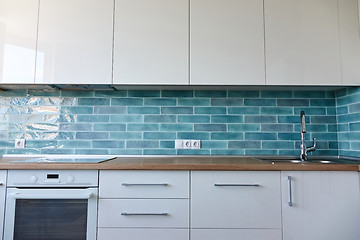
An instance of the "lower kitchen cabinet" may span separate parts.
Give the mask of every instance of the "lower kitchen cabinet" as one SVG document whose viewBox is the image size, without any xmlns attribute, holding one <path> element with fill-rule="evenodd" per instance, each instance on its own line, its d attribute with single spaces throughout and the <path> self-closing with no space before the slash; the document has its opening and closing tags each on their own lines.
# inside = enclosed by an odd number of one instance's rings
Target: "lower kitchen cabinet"
<svg viewBox="0 0 360 240">
<path fill-rule="evenodd" d="M 4 222 L 3 223 L 4 217 L 5 203 L 6 185 L 6 179 L 7 171 L 5 170 L 0 170 L 0 240 L 2 239 Z"/>
<path fill-rule="evenodd" d="M 98 232 L 98 240 L 142 240 L 146 239 L 147 240 L 189 240 L 189 230 L 183 229 L 128 229 L 106 228 L 100 228 Z"/>
<path fill-rule="evenodd" d="M 344 239 L 349 240 L 356 240 L 360 239 L 360 218 L 359 177 L 357 172 L 325 171 L 317 172 L 319 171 L 286 171 L 281 173 L 282 195 L 283 229 L 283 240 L 321 240 L 319 239 L 334 240 Z"/>
<path fill-rule="evenodd" d="M 252 240 L 282 240 L 282 234 L 281 229 L 196 229 L 191 231 L 191 240 L 237 240 L 241 239 Z"/>
</svg>

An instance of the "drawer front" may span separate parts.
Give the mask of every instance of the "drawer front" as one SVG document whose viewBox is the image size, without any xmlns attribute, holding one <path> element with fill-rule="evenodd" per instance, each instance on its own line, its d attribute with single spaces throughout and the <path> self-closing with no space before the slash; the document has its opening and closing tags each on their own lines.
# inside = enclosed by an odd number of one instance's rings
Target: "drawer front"
<svg viewBox="0 0 360 240">
<path fill-rule="evenodd" d="M 183 229 L 129 229 L 107 228 L 98 228 L 98 240 L 142 240 L 146 239 L 147 240 L 189 240 L 189 230 Z"/>
<path fill-rule="evenodd" d="M 127 227 L 172 228 L 189 228 L 189 200 L 185 199 L 111 199 L 99 199 L 99 207 L 98 214 L 99 218 L 98 227 Z"/>
<path fill-rule="evenodd" d="M 0 170 L 0 239 L 2 239 L 3 230 L 3 226 L 4 222 L 3 223 L 4 218 L 5 204 L 6 183 L 6 177 L 7 171 L 5 170 Z"/>
<path fill-rule="evenodd" d="M 191 231 L 191 240 L 237 240 L 241 239 L 252 240 L 282 240 L 282 234 L 281 229 L 213 229 L 196 229 Z"/>
<path fill-rule="evenodd" d="M 100 172 L 99 194 L 100 198 L 189 198 L 189 171 L 134 171 L 104 170 Z"/>
<path fill-rule="evenodd" d="M 192 172 L 191 201 L 191 216 L 192 228 L 281 228 L 281 203 L 280 180 L 280 172 L 248 172 L 230 171 L 226 172 L 222 171 L 217 172 L 201 171 Z"/>
</svg>

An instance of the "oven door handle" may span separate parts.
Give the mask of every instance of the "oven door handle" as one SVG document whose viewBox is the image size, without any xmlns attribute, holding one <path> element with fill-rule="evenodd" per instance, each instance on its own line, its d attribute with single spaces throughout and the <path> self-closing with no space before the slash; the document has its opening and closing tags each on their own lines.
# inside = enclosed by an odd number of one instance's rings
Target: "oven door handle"
<svg viewBox="0 0 360 240">
<path fill-rule="evenodd" d="M 42 195 L 36 194 L 27 194 L 16 192 L 13 193 L 8 195 L 9 196 L 18 199 L 45 199 L 43 198 L 50 199 L 89 199 L 95 196 L 96 195 L 92 193 L 84 194 L 74 194 L 64 195 L 67 197 L 63 197 L 65 196 L 61 194 L 46 194 Z"/>
</svg>

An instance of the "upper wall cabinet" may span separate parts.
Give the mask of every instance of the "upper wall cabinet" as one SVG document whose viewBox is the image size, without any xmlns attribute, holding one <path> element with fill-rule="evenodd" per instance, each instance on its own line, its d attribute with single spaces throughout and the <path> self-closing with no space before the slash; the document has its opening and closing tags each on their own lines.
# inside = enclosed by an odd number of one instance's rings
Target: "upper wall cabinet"
<svg viewBox="0 0 360 240">
<path fill-rule="evenodd" d="M 37 30 L 38 6 L 38 0 L 0 0 L 0 83 L 34 83 L 35 71 L 36 40 Z"/>
<path fill-rule="evenodd" d="M 359 49 L 360 45 L 359 36 L 359 24 L 356 18 L 357 14 L 357 4 L 355 0 L 265 0 L 265 34 L 266 56 L 266 76 L 268 85 L 341 85 L 343 82 L 354 83 L 360 79 L 359 69 Z"/>
<path fill-rule="evenodd" d="M 190 42 L 191 46 L 190 61 L 190 84 L 195 85 L 265 85 L 264 41 L 263 0 L 191 0 L 191 7 Z"/>
<path fill-rule="evenodd" d="M 113 0 L 40 0 L 39 26 L 38 35 L 38 46 L 36 62 L 36 78 L 35 83 L 54 84 L 111 84 L 112 49 L 113 21 Z"/>
<path fill-rule="evenodd" d="M 115 0 L 115 22 L 114 63 L 113 69 L 114 73 L 113 84 L 141 84 L 188 85 L 188 58 L 189 46 L 188 39 L 189 5 L 188 0 Z"/>
</svg>

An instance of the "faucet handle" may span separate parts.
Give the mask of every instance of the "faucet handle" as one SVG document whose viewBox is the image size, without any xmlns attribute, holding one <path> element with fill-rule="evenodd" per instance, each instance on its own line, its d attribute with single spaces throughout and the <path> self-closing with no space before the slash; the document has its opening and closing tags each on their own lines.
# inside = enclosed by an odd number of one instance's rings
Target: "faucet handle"
<svg viewBox="0 0 360 240">
<path fill-rule="evenodd" d="M 313 146 L 310 147 L 305 150 L 308 152 L 315 151 L 316 149 L 316 144 L 317 142 L 315 136 L 313 139 Z"/>
</svg>

